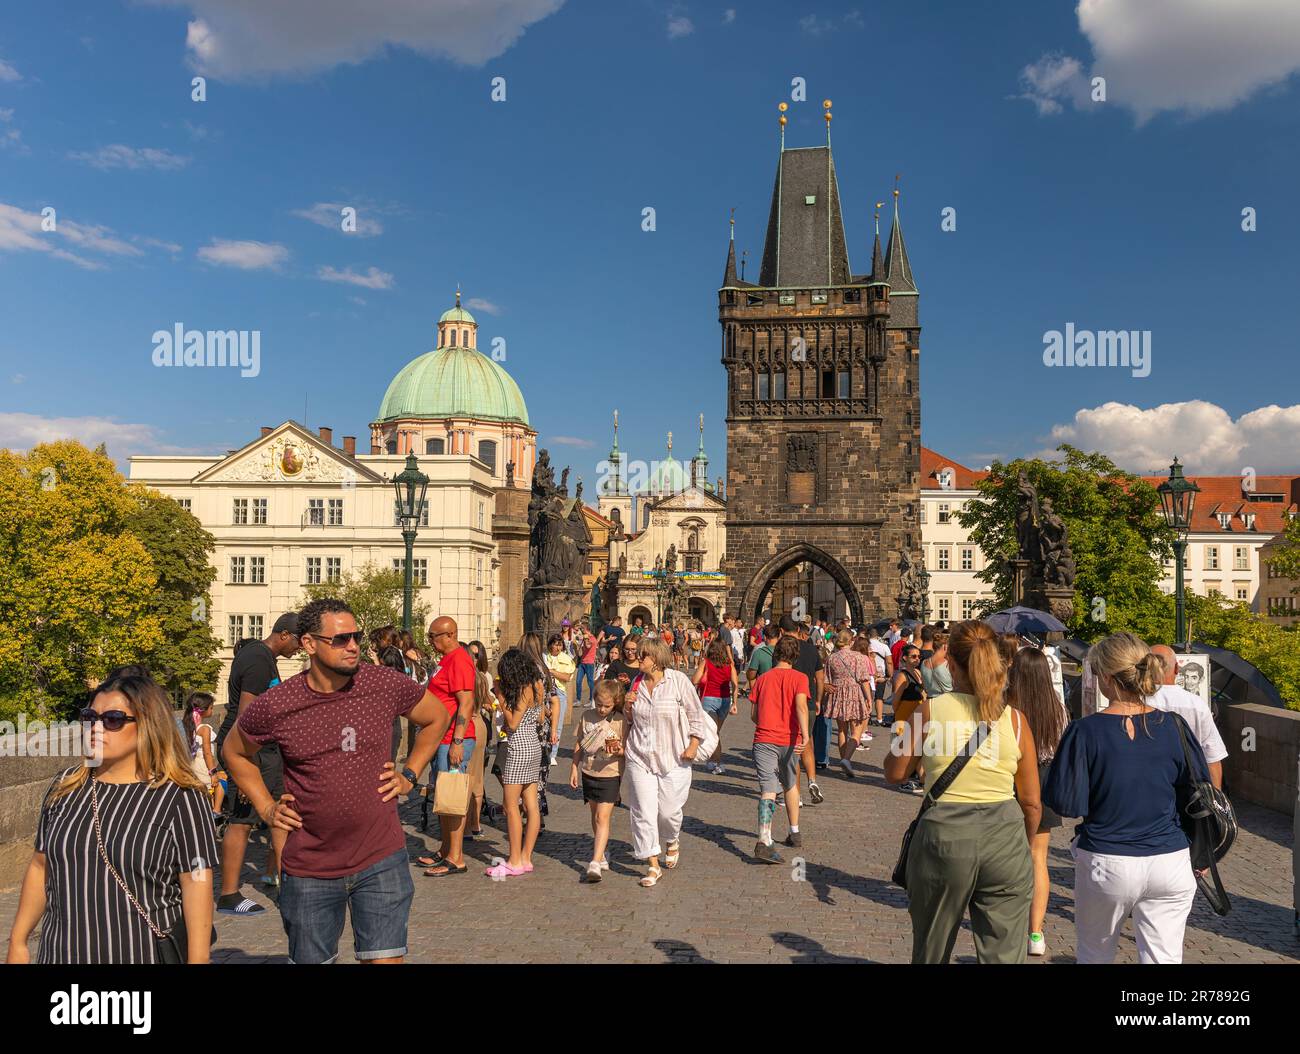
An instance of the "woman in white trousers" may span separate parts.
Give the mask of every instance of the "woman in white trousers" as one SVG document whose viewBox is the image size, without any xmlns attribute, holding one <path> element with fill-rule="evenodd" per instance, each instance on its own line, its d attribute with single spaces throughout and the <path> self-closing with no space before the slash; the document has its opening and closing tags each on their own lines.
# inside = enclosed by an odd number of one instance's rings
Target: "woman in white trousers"
<svg viewBox="0 0 1300 1054">
<path fill-rule="evenodd" d="M 705 714 L 690 678 L 673 667 L 672 650 L 659 639 L 647 636 L 641 642 L 640 676 L 624 707 L 627 721 L 624 745 L 625 761 L 622 792 L 630 811 L 635 856 L 648 862 L 648 871 L 639 883 L 644 887 L 652 887 L 663 877 L 658 858 L 663 855 L 663 867 L 676 868 L 680 855 L 680 836 L 683 814 L 691 783 L 691 765 L 705 734 Z"/>
<path fill-rule="evenodd" d="M 1058 748 L 1043 793 L 1043 803 L 1063 817 L 1082 817 L 1072 848 L 1075 861 L 1075 916 L 1078 963 L 1111 963 L 1124 920 L 1131 915 L 1141 963 L 1182 963 L 1185 927 L 1197 887 L 1186 836 L 1179 822 L 1178 791 L 1194 781 L 1209 781 L 1208 764 L 1194 736 L 1189 733 L 1186 753 L 1180 737 L 1177 714 L 1162 712 L 1144 703 L 1160 686 L 1162 666 L 1143 641 L 1129 633 L 1115 633 L 1092 646 L 1086 661 L 1110 704 L 1106 709 L 1069 724 Z"/>
</svg>

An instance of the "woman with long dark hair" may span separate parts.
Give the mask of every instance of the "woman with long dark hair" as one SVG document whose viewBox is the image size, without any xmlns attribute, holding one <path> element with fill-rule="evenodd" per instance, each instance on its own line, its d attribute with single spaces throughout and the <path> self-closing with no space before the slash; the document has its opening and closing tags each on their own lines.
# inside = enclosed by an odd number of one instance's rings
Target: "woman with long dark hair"
<svg viewBox="0 0 1300 1054">
<path fill-rule="evenodd" d="M 551 760 L 551 751 L 558 748 L 562 713 L 559 689 L 546 661 L 542 635 L 530 630 L 521 637 L 518 649 L 536 664 L 543 684 L 543 694 L 538 703 L 542 708 L 536 723 L 539 739 L 543 747 L 543 754 L 538 781 L 538 798 L 541 817 L 541 830 L 545 830 L 545 818 L 549 813 L 546 795 L 546 782 Z"/>
<path fill-rule="evenodd" d="M 546 705 L 545 687 L 537 660 L 520 648 L 511 648 L 503 654 L 498 664 L 497 686 L 502 700 L 502 710 L 507 736 L 505 756 L 501 768 L 509 848 L 509 858 L 490 868 L 484 873 L 497 880 L 525 875 L 533 870 L 531 856 L 539 833 L 541 821 L 539 791 L 542 763 L 546 753 L 536 724 Z M 520 811 L 521 801 L 526 813 L 526 823 Z"/>
<path fill-rule="evenodd" d="M 466 829 L 468 838 L 478 839 L 482 834 L 481 824 L 486 804 L 484 781 L 486 769 L 493 757 L 493 751 L 487 748 L 495 741 L 491 730 L 494 697 L 492 691 L 493 680 L 489 668 L 485 646 L 479 640 L 473 640 L 467 646 L 476 663 L 475 707 L 473 721 L 476 741 L 482 745 L 481 756 L 477 754 L 470 761 L 470 798 Z"/>
<path fill-rule="evenodd" d="M 1036 747 L 1027 721 L 1006 703 L 1007 672 L 994 630 L 981 621 L 966 621 L 955 625 L 948 644 L 954 691 L 914 704 L 896 703 L 894 741 L 884 763 L 885 779 L 894 784 L 906 779 L 923 756 L 926 760 L 926 793 L 929 804 L 916 825 L 906 865 L 906 882 L 913 933 L 913 963 L 947 963 L 968 907 L 977 956 L 980 963 L 1024 963 L 1033 880 L 1029 843 L 1041 820 Z M 970 757 L 938 799 L 930 797 L 937 779 L 968 749 Z"/>
<path fill-rule="evenodd" d="M 720 730 L 727 716 L 737 712 L 736 696 L 739 689 L 739 683 L 731 649 L 722 641 L 716 640 L 711 643 L 703 661 L 697 665 L 692 681 L 700 697 L 701 704 L 706 713 L 711 716 Z M 711 774 L 722 774 L 726 771 L 720 763 L 722 747 L 720 739 L 719 745 L 705 766 Z"/>
<path fill-rule="evenodd" d="M 163 690 L 149 678 L 129 676 L 104 682 L 80 715 L 90 731 L 88 762 L 64 770 L 52 783 L 42 805 L 33 854 L 24 880 L 9 945 L 8 963 L 29 963 L 28 937 L 40 923 L 39 963 L 100 964 L 176 962 L 208 963 L 212 938 L 213 870 L 217 852 L 208 798 Z"/>
<path fill-rule="evenodd" d="M 1040 650 L 1030 647 L 1018 651 L 1008 690 L 1008 703 L 1025 716 L 1036 746 L 1040 786 L 1045 786 L 1054 755 L 1069 721 L 1069 715 L 1055 690 L 1049 660 Z M 1048 852 L 1052 830 L 1063 825 L 1061 817 L 1044 804 L 1038 830 L 1031 838 L 1030 847 L 1034 873 L 1034 890 L 1031 903 L 1028 955 L 1045 956 L 1047 948 L 1042 930 L 1049 896 Z"/>
</svg>

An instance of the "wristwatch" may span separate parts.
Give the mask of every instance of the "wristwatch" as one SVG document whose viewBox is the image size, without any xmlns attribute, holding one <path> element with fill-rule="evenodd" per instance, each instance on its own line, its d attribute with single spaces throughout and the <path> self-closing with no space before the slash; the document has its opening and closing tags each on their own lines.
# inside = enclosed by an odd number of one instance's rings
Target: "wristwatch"
<svg viewBox="0 0 1300 1054">
<path fill-rule="evenodd" d="M 410 783 L 414 786 L 418 783 L 418 779 L 417 774 L 408 767 L 404 767 L 401 771 L 401 775 Z"/>
</svg>

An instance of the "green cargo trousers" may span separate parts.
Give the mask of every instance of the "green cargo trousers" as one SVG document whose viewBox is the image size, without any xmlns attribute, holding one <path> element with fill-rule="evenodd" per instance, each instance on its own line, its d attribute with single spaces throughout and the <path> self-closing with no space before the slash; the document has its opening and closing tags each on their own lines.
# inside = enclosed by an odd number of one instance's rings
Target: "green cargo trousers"
<svg viewBox="0 0 1300 1054">
<path fill-rule="evenodd" d="M 948 963 L 963 918 L 968 908 L 979 963 L 1024 963 L 1026 956 L 1033 878 L 1032 864 L 1022 811 L 1014 799 L 989 804 L 937 803 L 925 813 L 915 832 L 908 855 L 906 876 L 913 935 L 912 963 Z"/>
</svg>

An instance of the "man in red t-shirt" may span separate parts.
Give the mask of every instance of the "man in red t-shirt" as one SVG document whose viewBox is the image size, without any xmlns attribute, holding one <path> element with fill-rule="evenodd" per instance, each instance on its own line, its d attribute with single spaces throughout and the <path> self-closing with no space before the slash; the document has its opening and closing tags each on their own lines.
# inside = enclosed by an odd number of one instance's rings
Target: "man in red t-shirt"
<svg viewBox="0 0 1300 1054">
<path fill-rule="evenodd" d="M 411 789 L 409 781 L 395 773 L 390 751 L 393 720 L 402 715 L 421 728 L 414 750 L 431 756 L 450 723 L 449 712 L 436 696 L 398 670 L 360 663 L 363 636 L 349 607 L 339 599 L 311 601 L 299 614 L 297 628 L 311 667 L 245 704 L 223 747 L 227 769 L 269 827 L 289 832 L 283 853 L 279 906 L 293 962 L 326 963 L 335 960 L 346 913 L 351 911 L 356 959 L 378 963 L 400 963 L 406 954 L 408 917 L 414 890 L 395 798 Z M 276 801 L 267 789 L 255 758 L 259 748 L 276 742 L 283 758 L 285 793 Z"/>
<path fill-rule="evenodd" d="M 439 774 L 453 770 L 466 773 L 476 745 L 473 717 L 474 695 L 477 667 L 471 654 L 458 640 L 458 625 L 452 618 L 444 616 L 434 620 L 429 629 L 429 642 L 440 658 L 438 667 L 428 683 L 429 690 L 447 709 L 450 722 L 435 753 L 421 749 L 418 744 L 409 754 L 404 775 L 413 783 L 429 761 L 434 760 L 434 772 Z M 436 877 L 467 873 L 467 867 L 463 855 L 463 842 L 466 817 L 443 814 L 439 816 L 442 837 L 440 847 L 433 857 L 419 857 L 418 862 L 426 866 L 425 876 Z M 436 775 L 430 780 L 431 786 L 436 783 Z"/>
<path fill-rule="evenodd" d="M 777 644 L 774 655 L 777 665 L 758 677 L 751 690 L 752 716 L 755 726 L 753 756 L 760 784 L 759 817 L 759 838 L 755 848 L 756 859 L 777 865 L 783 861 L 773 842 L 771 831 L 778 791 L 783 791 L 790 830 L 784 844 L 793 848 L 803 845 L 799 828 L 799 762 L 803 745 L 809 741 L 808 676 L 792 667 L 799 657 L 800 641 L 793 635 L 784 635 Z"/>
</svg>

